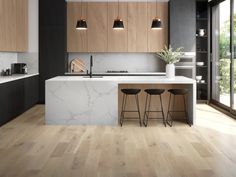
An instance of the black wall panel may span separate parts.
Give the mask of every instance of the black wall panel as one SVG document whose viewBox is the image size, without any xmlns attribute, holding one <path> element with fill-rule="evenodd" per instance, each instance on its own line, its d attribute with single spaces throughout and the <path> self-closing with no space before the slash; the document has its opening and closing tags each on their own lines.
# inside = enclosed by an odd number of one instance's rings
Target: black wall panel
<svg viewBox="0 0 236 177">
<path fill-rule="evenodd" d="M 40 26 L 45 25 L 62 26 L 65 24 L 66 14 L 66 0 L 39 0 L 39 20 Z"/>
<path fill-rule="evenodd" d="M 169 41 L 172 46 L 172 47 L 176 48 L 180 47 L 184 47 L 184 51 L 187 52 L 195 52 L 196 48 L 196 35 L 195 37 L 196 31 L 196 1 L 194 0 L 170 0 L 169 5 L 169 19 L 170 27 L 169 34 Z"/>
<path fill-rule="evenodd" d="M 40 83 L 39 89 L 40 93 L 39 102 L 44 104 L 45 100 L 45 80 L 59 75 L 63 75 L 66 70 L 66 64 L 65 59 L 67 54 L 66 51 L 66 4 L 65 0 L 40 0 L 39 3 L 39 61 Z"/>
</svg>

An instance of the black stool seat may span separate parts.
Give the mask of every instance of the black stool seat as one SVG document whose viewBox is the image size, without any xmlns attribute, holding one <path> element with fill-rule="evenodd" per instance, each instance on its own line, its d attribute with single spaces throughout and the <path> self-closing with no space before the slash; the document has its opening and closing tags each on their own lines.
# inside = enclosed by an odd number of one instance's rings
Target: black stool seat
<svg viewBox="0 0 236 177">
<path fill-rule="evenodd" d="M 185 114 L 185 117 L 187 122 L 191 127 L 191 122 L 190 124 L 189 119 L 187 111 L 187 107 L 185 99 L 185 97 L 189 92 L 189 90 L 187 89 L 171 89 L 167 91 L 170 93 L 169 102 L 168 110 L 167 114 L 166 123 L 170 126 L 172 127 L 173 122 L 173 118 L 171 117 L 173 117 L 172 113 L 179 113 L 181 112 Z M 182 97 L 183 101 L 183 104 L 184 110 L 176 110 L 175 107 L 175 97 L 178 96 Z M 171 102 L 173 96 L 173 101 L 172 101 L 173 103 L 172 110 L 170 109 L 171 105 Z"/>
<path fill-rule="evenodd" d="M 163 89 L 146 89 L 145 92 L 151 95 L 162 95 L 160 94 L 164 93 L 165 90 Z"/>
<path fill-rule="evenodd" d="M 188 93 L 188 89 L 171 89 L 167 91 L 174 95 L 184 95 Z"/>
<path fill-rule="evenodd" d="M 121 89 L 121 91 L 125 94 L 132 95 L 136 95 L 136 94 L 140 93 L 141 89 Z"/>
<path fill-rule="evenodd" d="M 163 120 L 163 123 L 166 127 L 166 123 L 164 114 L 163 110 L 162 95 L 165 91 L 164 89 L 148 89 L 144 90 L 146 93 L 146 98 L 144 114 L 143 124 L 147 127 L 149 119 L 153 119 L 151 120 L 156 119 L 156 120 L 159 119 Z M 153 97 L 155 97 L 158 96 L 160 101 L 160 105 L 161 109 L 160 110 L 156 110 L 156 111 L 150 109 L 151 105 L 152 96 Z M 163 114 L 162 115 L 161 119 L 160 117 L 149 117 L 150 112 L 151 113 L 155 113 L 154 112 Z"/>
<path fill-rule="evenodd" d="M 122 108 L 120 118 L 120 123 L 121 127 L 123 125 L 123 121 L 126 120 L 139 120 L 139 123 L 141 127 L 142 125 L 142 124 L 140 112 L 139 102 L 138 95 L 141 91 L 141 89 L 132 89 L 126 88 L 128 89 L 121 89 L 121 91 L 123 94 Z M 137 109 L 135 110 L 127 110 L 126 107 L 127 99 L 128 95 L 129 97 L 133 97 L 135 98 L 136 106 Z M 138 114 L 138 118 L 132 118 L 134 117 L 129 118 L 125 117 L 125 113 L 128 113 L 126 112 L 131 113 L 136 113 Z"/>
</svg>

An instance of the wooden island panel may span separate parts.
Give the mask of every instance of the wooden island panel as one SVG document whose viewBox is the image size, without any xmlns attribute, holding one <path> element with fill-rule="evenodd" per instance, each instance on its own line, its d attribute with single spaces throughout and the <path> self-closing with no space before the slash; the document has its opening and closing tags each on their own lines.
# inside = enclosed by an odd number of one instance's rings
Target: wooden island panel
<svg viewBox="0 0 236 177">
<path fill-rule="evenodd" d="M 189 85 L 164 84 L 163 85 L 159 84 L 119 84 L 118 103 L 118 107 L 119 119 L 120 117 L 121 109 L 123 97 L 123 92 L 122 94 L 121 89 L 128 88 L 136 88 L 141 89 L 141 91 L 139 95 L 139 101 L 141 116 L 142 120 L 144 116 L 145 103 L 146 99 L 146 92 L 143 91 L 146 89 L 152 89 L 156 88 L 161 89 L 165 89 L 165 91 L 162 95 L 163 106 L 165 118 L 166 118 L 168 109 L 169 100 L 170 94 L 167 89 L 173 89 L 173 88 L 177 89 L 189 88 Z M 159 96 L 152 96 L 151 107 L 150 111 L 151 110 L 161 110 L 161 104 L 160 106 Z M 134 96 L 128 96 L 127 101 L 127 110 L 135 110 L 137 109 L 135 100 Z M 184 110 L 184 105 L 182 96 L 176 96 L 175 99 L 175 110 Z M 184 117 L 184 113 L 176 113 L 172 114 L 177 118 L 175 119 L 183 119 Z M 125 113 L 125 117 L 138 117 L 138 113 Z M 150 113 L 150 117 L 161 117 L 161 113 Z M 188 97 L 186 95 L 186 100 L 187 110 L 188 108 L 187 102 Z M 171 101 L 171 106 L 173 106 L 173 102 L 172 103 Z M 160 123 L 162 123 L 162 121 L 158 121 Z M 173 101 L 173 97 L 172 96 L 172 101 Z M 154 121 L 158 122 L 156 121 L 158 120 L 154 120 Z M 138 120 L 137 123 L 139 123 Z M 125 120 L 124 123 L 125 125 Z"/>
</svg>

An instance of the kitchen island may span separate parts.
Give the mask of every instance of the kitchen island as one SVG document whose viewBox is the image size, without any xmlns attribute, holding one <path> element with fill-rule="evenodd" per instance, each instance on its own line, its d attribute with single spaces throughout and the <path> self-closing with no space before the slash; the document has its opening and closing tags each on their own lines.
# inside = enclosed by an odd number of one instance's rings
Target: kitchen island
<svg viewBox="0 0 236 177">
<path fill-rule="evenodd" d="M 141 88 L 142 92 L 140 96 L 140 103 L 141 110 L 143 110 L 144 94 L 142 89 L 149 88 L 163 88 L 167 90 L 172 88 L 189 88 L 189 93 L 187 98 L 188 112 L 190 123 L 194 125 L 196 114 L 195 110 L 196 102 L 196 81 L 192 79 L 180 76 L 176 76 L 174 79 L 169 79 L 164 76 L 106 76 L 94 78 L 79 76 L 59 76 L 54 78 L 53 78 L 46 81 L 46 97 L 45 118 L 46 124 L 53 125 L 118 125 L 120 111 L 121 99 L 122 96 L 120 90 L 122 88 Z M 166 90 L 164 97 L 164 101 L 163 101 L 165 116 L 167 111 L 167 104 L 169 96 Z"/>
</svg>

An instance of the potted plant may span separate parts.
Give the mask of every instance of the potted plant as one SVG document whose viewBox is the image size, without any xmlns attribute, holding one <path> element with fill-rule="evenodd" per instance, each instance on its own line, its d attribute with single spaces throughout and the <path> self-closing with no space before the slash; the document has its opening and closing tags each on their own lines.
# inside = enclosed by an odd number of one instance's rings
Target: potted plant
<svg viewBox="0 0 236 177">
<path fill-rule="evenodd" d="M 182 49 L 183 49 L 182 47 L 178 48 L 175 51 L 170 45 L 168 49 L 165 45 L 165 48 L 159 53 L 157 53 L 157 56 L 161 59 L 166 62 L 166 74 L 167 78 L 171 78 L 175 77 L 175 66 L 174 64 L 180 61 L 180 57 L 184 54 L 182 54 Z"/>
</svg>

